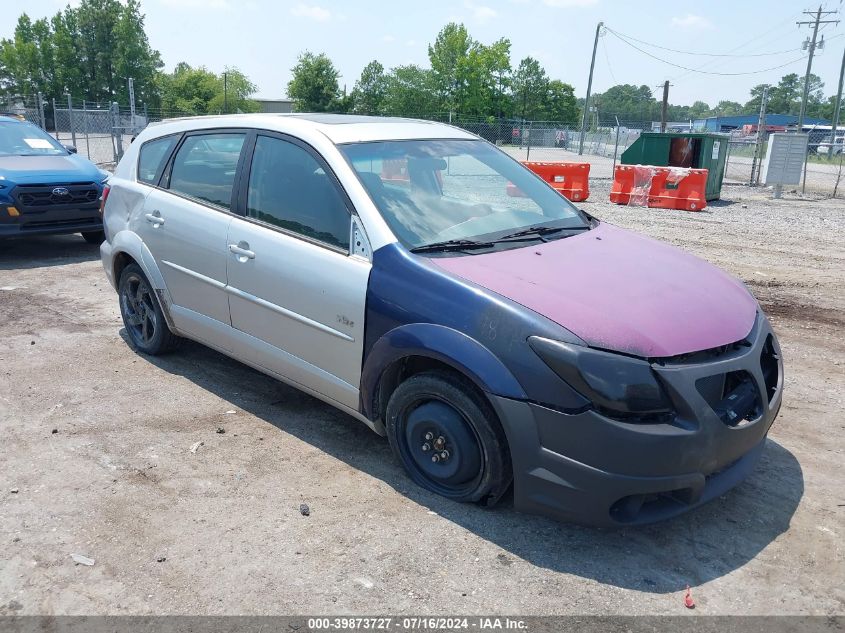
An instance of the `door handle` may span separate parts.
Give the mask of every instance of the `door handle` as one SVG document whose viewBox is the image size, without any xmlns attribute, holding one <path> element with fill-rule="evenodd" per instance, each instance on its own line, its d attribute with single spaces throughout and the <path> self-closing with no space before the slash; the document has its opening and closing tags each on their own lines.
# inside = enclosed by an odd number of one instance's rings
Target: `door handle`
<svg viewBox="0 0 845 633">
<path fill-rule="evenodd" d="M 165 221 L 158 211 L 146 214 L 145 217 L 147 221 L 155 225 L 163 225 Z"/>
<path fill-rule="evenodd" d="M 255 253 L 247 248 L 243 247 L 238 244 L 229 244 L 229 248 L 230 252 L 238 256 L 239 261 L 244 262 L 249 259 L 255 259 Z"/>
</svg>

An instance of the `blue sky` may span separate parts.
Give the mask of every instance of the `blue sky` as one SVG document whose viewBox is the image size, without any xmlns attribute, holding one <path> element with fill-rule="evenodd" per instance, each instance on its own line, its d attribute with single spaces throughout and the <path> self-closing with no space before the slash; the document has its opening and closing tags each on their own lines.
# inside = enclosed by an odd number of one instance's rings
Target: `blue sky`
<svg viewBox="0 0 845 633">
<path fill-rule="evenodd" d="M 700 99 L 712 105 L 723 99 L 747 102 L 751 85 L 776 81 L 787 72 L 805 73 L 806 57 L 800 46 L 811 30 L 794 23 L 803 17 L 800 11 L 818 7 L 803 0 L 674 0 L 430 0 L 426 1 L 252 0 L 141 0 L 151 45 L 160 51 L 168 70 L 181 60 L 221 72 L 225 66 L 237 66 L 258 85 L 260 97 L 284 97 L 291 70 L 300 51 L 325 52 L 333 59 L 350 91 L 365 64 L 376 58 L 387 67 L 410 63 L 427 65 L 427 46 L 448 21 L 464 22 L 473 37 L 486 44 L 504 36 L 511 40 L 514 67 L 526 54 L 538 58 L 550 76 L 573 84 L 579 97 L 585 93 L 594 29 L 600 20 L 615 32 L 650 43 L 630 42 L 656 57 L 683 66 L 719 73 L 755 71 L 790 63 L 785 67 L 753 75 L 733 76 L 698 74 L 667 65 L 636 50 L 608 31 L 600 40 L 596 61 L 595 92 L 618 83 L 648 84 L 658 96 L 663 80 L 671 79 L 670 102 L 684 105 Z M 835 94 L 845 40 L 845 25 L 830 25 L 822 30 L 829 44 L 817 56 L 812 70 L 824 80 L 826 94 Z M 0 36 L 9 37 L 15 25 L 11 17 L 25 11 L 35 18 L 53 14 L 67 3 L 59 0 L 5 0 Z M 733 58 L 682 54 L 649 45 L 684 51 L 740 55 Z M 841 9 L 841 1 L 829 0 L 822 5 L 829 9 Z"/>
</svg>

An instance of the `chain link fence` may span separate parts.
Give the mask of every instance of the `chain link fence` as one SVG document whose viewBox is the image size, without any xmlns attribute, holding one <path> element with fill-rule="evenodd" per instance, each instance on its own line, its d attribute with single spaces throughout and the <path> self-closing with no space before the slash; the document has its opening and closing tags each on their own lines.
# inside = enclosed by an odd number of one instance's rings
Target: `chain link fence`
<svg viewBox="0 0 845 633">
<path fill-rule="evenodd" d="M 806 158 L 800 184 L 791 186 L 788 190 L 799 192 L 835 196 L 839 194 L 843 172 L 843 143 L 831 143 L 830 130 L 821 133 L 810 132 Z M 758 149 L 756 134 L 741 136 L 733 133 L 730 138 L 725 173 L 726 181 L 758 186 L 763 182 L 763 164 L 768 148 L 768 135 L 763 139 Z"/>
<path fill-rule="evenodd" d="M 62 101 L 45 99 L 40 95 L 30 96 L 8 96 L 0 100 L 0 114 L 22 119 L 39 126 L 67 146 L 74 146 L 78 153 L 88 158 L 97 165 L 109 168 L 116 164 L 134 137 L 151 122 L 194 114 L 189 112 L 138 109 L 113 103 L 101 103 L 69 99 Z"/>
<path fill-rule="evenodd" d="M 585 133 L 583 145 L 583 154 L 579 156 L 580 140 L 580 126 L 570 123 L 547 121 L 527 121 L 516 119 L 477 119 L 451 116 L 447 114 L 411 114 L 406 116 L 453 124 L 495 144 L 518 160 L 546 162 L 589 162 L 591 166 L 591 177 L 612 179 L 614 166 L 623 152 L 644 132 L 653 129 L 650 121 L 623 121 L 611 125 L 594 127 Z"/>
<path fill-rule="evenodd" d="M 591 177 L 612 179 L 614 168 L 624 151 L 645 131 L 652 131 L 652 121 L 616 121 L 613 125 L 594 126 L 585 133 L 582 149 L 580 128 L 577 124 L 548 121 L 527 121 L 518 119 L 461 117 L 446 113 L 409 113 L 404 116 L 448 123 L 464 129 L 497 145 L 516 159 L 546 162 L 589 162 Z M 134 137 L 150 123 L 176 117 L 193 116 L 190 112 L 137 109 L 112 103 L 98 103 L 70 99 L 63 102 L 45 100 L 38 97 L 8 97 L 0 101 L 0 113 L 22 118 L 46 130 L 62 143 L 76 147 L 78 152 L 100 166 L 110 168 L 117 162 Z M 839 194 L 845 156 L 845 128 L 832 139 L 830 130 L 810 130 L 808 152 L 801 184 L 794 187 L 796 191 L 833 196 Z M 766 141 L 757 149 L 756 134 L 743 136 L 735 132 L 730 135 L 725 173 L 726 182 L 757 185 L 761 182 L 761 166 L 766 150 Z"/>
<path fill-rule="evenodd" d="M 76 102 L 69 100 L 65 103 L 58 103 L 54 100 L 48 110 L 52 115 L 52 127 L 47 128 L 60 142 L 75 146 L 80 154 L 84 155 L 98 165 L 111 165 L 117 162 L 134 137 L 139 133 L 151 122 L 171 118 L 192 115 L 187 112 L 136 109 L 126 106 L 121 106 L 116 103 Z"/>
</svg>

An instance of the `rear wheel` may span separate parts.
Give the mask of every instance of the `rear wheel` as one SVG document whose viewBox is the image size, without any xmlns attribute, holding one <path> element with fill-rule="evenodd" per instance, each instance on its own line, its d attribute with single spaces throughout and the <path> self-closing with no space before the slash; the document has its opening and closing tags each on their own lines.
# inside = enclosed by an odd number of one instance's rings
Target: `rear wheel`
<svg viewBox="0 0 845 633">
<path fill-rule="evenodd" d="M 180 339 L 170 331 L 151 286 L 137 264 L 130 264 L 124 268 L 121 274 L 118 289 L 121 315 L 132 346 L 143 353 L 157 355 L 170 351 L 176 347 Z"/>
<path fill-rule="evenodd" d="M 104 241 L 105 237 L 104 231 L 100 230 L 101 231 L 94 231 L 82 232 L 81 234 L 83 238 L 87 243 L 91 244 L 95 244 L 99 245 Z"/>
<path fill-rule="evenodd" d="M 453 500 L 493 505 L 508 488 L 512 479 L 512 467 L 504 434 L 492 410 L 475 388 L 457 374 L 431 372 L 414 375 L 398 386 L 388 402 L 386 417 L 387 435 L 393 451 L 414 481 L 423 487 Z"/>
</svg>

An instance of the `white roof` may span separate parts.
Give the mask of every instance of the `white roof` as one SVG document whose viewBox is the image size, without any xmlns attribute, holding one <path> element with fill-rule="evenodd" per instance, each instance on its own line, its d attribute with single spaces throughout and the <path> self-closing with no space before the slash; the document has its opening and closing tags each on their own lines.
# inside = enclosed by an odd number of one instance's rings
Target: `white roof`
<svg viewBox="0 0 845 633">
<path fill-rule="evenodd" d="M 267 129 L 301 136 L 310 132 L 319 132 L 336 144 L 384 140 L 433 139 L 476 139 L 477 137 L 461 129 L 443 123 L 403 118 L 313 113 L 261 113 L 190 117 L 166 120 L 155 125 L 154 136 L 189 130 L 226 127 L 243 127 Z"/>
</svg>

